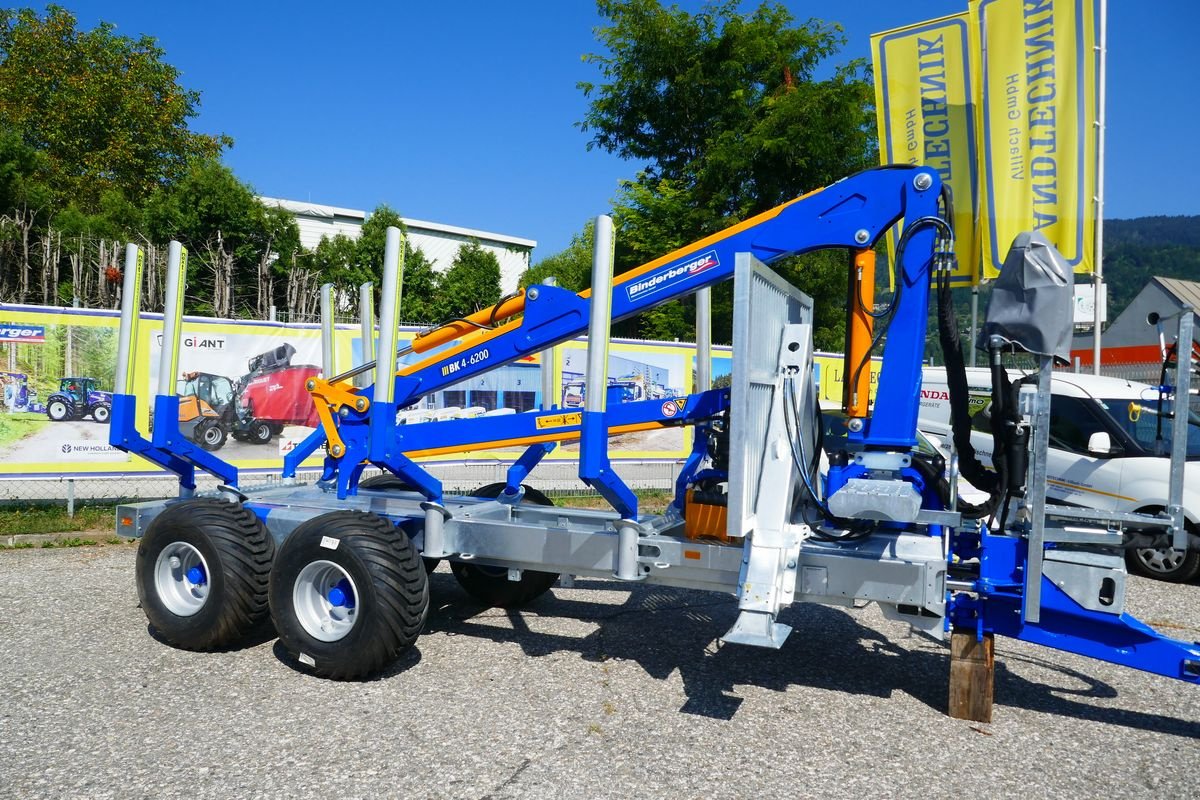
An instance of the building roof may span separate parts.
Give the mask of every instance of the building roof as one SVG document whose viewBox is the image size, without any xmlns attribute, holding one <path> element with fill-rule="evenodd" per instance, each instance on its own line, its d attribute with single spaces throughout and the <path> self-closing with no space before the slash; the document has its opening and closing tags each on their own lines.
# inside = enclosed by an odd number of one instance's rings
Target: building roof
<svg viewBox="0 0 1200 800">
<path fill-rule="evenodd" d="M 533 249 L 538 244 L 535 240 L 487 231 L 409 218 L 401 217 L 403 224 L 408 228 L 415 231 L 427 231 L 471 238 L 523 248 Z M 321 219 L 332 219 L 339 217 L 360 222 L 365 221 L 368 215 L 366 211 L 306 202 L 260 196 L 259 200 L 266 205 L 284 209 L 294 214 Z"/>
<path fill-rule="evenodd" d="M 1200 310 L 1200 282 L 1155 276 L 1151 279 L 1181 305 L 1191 306 L 1195 310 Z"/>
</svg>

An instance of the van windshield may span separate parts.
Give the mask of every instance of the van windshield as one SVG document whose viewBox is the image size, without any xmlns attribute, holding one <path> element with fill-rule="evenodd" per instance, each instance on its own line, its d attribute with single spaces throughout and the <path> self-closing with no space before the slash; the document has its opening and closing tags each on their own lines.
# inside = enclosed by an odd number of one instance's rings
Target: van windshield
<svg viewBox="0 0 1200 800">
<path fill-rule="evenodd" d="M 1169 416 L 1161 418 L 1161 428 L 1157 400 L 1134 400 L 1126 399 L 1100 399 L 1099 404 L 1118 425 L 1146 451 L 1158 455 L 1169 456 L 1173 432 L 1173 421 Z M 1187 460 L 1200 460 L 1200 417 L 1189 411 L 1187 442 Z"/>
</svg>

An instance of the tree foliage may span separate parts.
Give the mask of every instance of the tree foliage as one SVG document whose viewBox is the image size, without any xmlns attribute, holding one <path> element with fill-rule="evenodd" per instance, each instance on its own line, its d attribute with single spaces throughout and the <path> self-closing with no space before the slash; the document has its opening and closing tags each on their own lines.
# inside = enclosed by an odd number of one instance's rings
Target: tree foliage
<svg viewBox="0 0 1200 800">
<path fill-rule="evenodd" d="M 115 34 L 113 25 L 104 22 L 91 31 L 77 31 L 75 17 L 67 10 L 51 4 L 42 18 L 33 9 L 0 10 L 0 124 L 44 156 L 38 170 L 60 204 L 69 200 L 90 210 L 107 191 L 117 189 L 132 199 L 144 198 L 157 186 L 182 176 L 193 158 L 212 158 L 232 142 L 226 137 L 191 132 L 187 122 L 198 114 L 199 92 L 181 87 L 178 70 L 163 60 L 164 52 L 150 36 L 133 39 Z"/>
<path fill-rule="evenodd" d="M 493 305 L 500 300 L 500 264 L 495 254 L 481 247 L 477 240 L 461 245 L 450 267 L 438 278 L 436 287 L 437 309 L 446 318 L 464 317 L 480 309 Z"/>
<path fill-rule="evenodd" d="M 543 283 L 549 277 L 555 277 L 559 286 L 577 292 L 590 288 L 593 248 L 594 222 L 589 220 L 582 231 L 573 235 L 569 244 L 565 249 L 542 260 L 523 273 L 518 284 L 522 287 Z"/>
<path fill-rule="evenodd" d="M 637 265 L 874 163 L 873 94 L 864 60 L 855 60 L 834 68 L 830 77 L 817 79 L 817 70 L 845 44 L 840 28 L 813 19 L 798 25 L 784 6 L 766 2 L 744 14 L 735 0 L 711 3 L 695 15 L 653 0 L 598 0 L 598 10 L 607 23 L 596 31 L 605 52 L 585 57 L 600 70 L 601 82 L 579 84 L 590 104 L 580 128 L 592 135 L 589 145 L 648 164 L 635 180 L 624 182 L 614 210 L 618 226 L 618 267 Z M 692 336 L 690 311 L 663 309 L 644 317 L 638 332 L 658 338 Z M 785 266 L 785 275 L 803 289 L 821 288 L 833 278 L 822 273 L 835 268 L 826 257 Z M 838 330 L 836 304 L 820 304 L 817 318 L 819 346 L 833 346 Z M 717 337 L 728 338 L 729 290 L 720 286 L 713 303 Z M 844 262 L 835 267 L 844 276 Z"/>
</svg>

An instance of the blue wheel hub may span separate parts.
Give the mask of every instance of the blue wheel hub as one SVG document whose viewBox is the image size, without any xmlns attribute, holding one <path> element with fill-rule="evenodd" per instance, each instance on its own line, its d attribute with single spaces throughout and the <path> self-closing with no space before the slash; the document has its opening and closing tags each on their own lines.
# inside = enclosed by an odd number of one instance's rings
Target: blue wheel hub
<svg viewBox="0 0 1200 800">
<path fill-rule="evenodd" d="M 186 573 L 186 577 L 189 582 L 195 585 L 201 585 L 207 582 L 207 577 L 203 566 L 197 564 L 190 567 Z"/>
<path fill-rule="evenodd" d="M 327 598 L 332 606 L 350 609 L 355 608 L 355 602 L 353 589 L 350 583 L 346 578 L 342 578 L 336 585 L 329 590 Z"/>
</svg>

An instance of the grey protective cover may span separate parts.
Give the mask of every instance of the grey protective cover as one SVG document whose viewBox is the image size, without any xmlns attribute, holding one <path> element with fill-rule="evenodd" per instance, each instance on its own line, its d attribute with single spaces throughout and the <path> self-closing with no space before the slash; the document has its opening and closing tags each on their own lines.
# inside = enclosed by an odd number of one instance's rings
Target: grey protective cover
<svg viewBox="0 0 1200 800">
<path fill-rule="evenodd" d="M 1064 364 L 1069 364 L 1073 330 L 1073 269 L 1041 232 L 1023 232 L 1015 238 L 992 290 L 984 323 L 978 337 L 977 345 L 986 351 L 990 337 L 997 336 L 1025 351 L 1035 354 L 1050 356 Z"/>
</svg>

